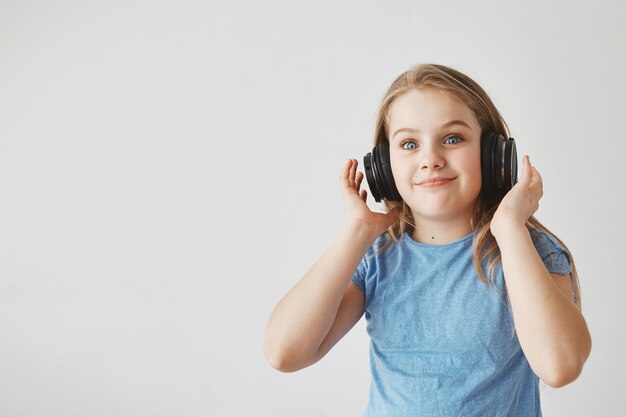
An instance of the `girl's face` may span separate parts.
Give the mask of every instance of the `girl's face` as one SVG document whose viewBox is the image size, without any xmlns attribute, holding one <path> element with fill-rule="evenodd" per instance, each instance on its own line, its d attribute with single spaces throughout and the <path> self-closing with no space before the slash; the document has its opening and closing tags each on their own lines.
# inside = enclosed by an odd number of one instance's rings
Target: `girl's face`
<svg viewBox="0 0 626 417">
<path fill-rule="evenodd" d="M 480 148 L 481 128 L 472 110 L 454 96 L 431 89 L 414 89 L 396 98 L 389 110 L 389 128 L 390 156 L 392 172 L 398 191 L 413 213 L 414 219 L 447 220 L 463 217 L 470 218 L 482 184 L 480 161 Z M 436 177 L 452 178 L 441 185 L 427 187 L 419 182 Z"/>
</svg>

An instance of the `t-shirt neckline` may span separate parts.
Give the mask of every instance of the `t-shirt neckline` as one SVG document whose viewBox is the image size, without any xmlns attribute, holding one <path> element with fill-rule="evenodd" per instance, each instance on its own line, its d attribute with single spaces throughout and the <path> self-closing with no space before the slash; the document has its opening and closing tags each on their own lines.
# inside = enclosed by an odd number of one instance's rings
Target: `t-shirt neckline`
<svg viewBox="0 0 626 417">
<path fill-rule="evenodd" d="M 467 235 L 455 241 L 442 245 L 431 245 L 418 242 L 413 239 L 409 231 L 405 231 L 404 234 L 410 244 L 414 246 L 426 248 L 444 248 L 459 244 L 466 241 L 471 238 L 472 238 L 475 233 L 474 231 Z"/>
</svg>

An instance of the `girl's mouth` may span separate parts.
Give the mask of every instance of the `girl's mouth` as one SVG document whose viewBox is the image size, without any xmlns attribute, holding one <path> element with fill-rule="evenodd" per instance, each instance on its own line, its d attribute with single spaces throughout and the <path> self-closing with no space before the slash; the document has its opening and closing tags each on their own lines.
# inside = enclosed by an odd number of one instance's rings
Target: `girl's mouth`
<svg viewBox="0 0 626 417">
<path fill-rule="evenodd" d="M 424 182 L 417 185 L 425 188 L 431 188 L 440 186 L 445 185 L 449 183 L 455 179 L 440 179 L 442 180 L 437 180 L 428 182 Z"/>
</svg>

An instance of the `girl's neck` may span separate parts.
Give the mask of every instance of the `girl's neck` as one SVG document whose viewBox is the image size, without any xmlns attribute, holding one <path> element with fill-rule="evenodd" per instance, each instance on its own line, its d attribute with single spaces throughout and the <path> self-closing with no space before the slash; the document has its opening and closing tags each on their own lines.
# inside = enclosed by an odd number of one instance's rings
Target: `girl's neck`
<svg viewBox="0 0 626 417">
<path fill-rule="evenodd" d="M 462 221 L 450 221 L 442 222 L 432 221 L 425 219 L 420 220 L 415 219 L 415 228 L 410 235 L 416 242 L 429 245 L 445 245 L 459 240 L 468 235 L 473 231 L 470 225 L 469 219 L 462 219 Z"/>
</svg>

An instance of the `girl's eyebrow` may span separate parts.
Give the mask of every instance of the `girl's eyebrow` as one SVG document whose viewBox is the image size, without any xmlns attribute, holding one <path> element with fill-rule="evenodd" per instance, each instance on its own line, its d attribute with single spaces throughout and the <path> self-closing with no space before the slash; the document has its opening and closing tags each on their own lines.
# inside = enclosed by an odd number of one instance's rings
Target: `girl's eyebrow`
<svg viewBox="0 0 626 417">
<path fill-rule="evenodd" d="M 455 125 L 459 125 L 464 126 L 471 130 L 471 128 L 465 121 L 461 120 L 454 120 L 446 122 L 442 126 L 441 124 L 441 128 L 444 128 Z M 414 133 L 420 133 L 420 130 L 415 128 L 414 129 L 405 127 L 399 129 L 392 135 L 392 139 L 397 134 L 401 132 L 406 131 Z"/>
</svg>

